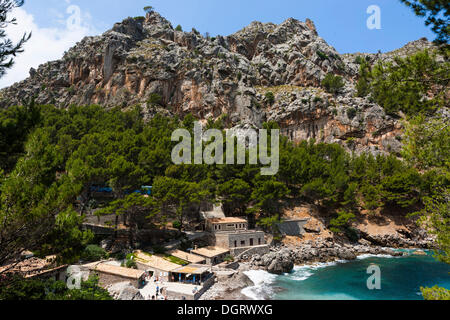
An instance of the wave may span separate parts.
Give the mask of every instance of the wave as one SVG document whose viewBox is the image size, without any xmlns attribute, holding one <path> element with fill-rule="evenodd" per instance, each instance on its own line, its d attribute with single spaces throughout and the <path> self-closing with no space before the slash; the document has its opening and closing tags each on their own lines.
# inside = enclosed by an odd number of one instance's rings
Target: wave
<svg viewBox="0 0 450 320">
<path fill-rule="evenodd" d="M 242 289 L 241 293 L 253 300 L 264 300 L 268 299 L 273 295 L 273 291 L 271 285 L 276 281 L 277 275 L 270 274 L 269 272 L 262 270 L 250 270 L 243 273 L 248 276 L 248 277 L 255 285 Z"/>
<path fill-rule="evenodd" d="M 311 265 L 295 266 L 293 272 L 293 273 L 287 275 L 293 280 L 298 281 L 302 281 L 306 280 L 315 274 L 314 273 L 313 271 L 320 269 L 329 267 L 334 266 L 341 263 L 346 263 L 350 261 L 344 260 L 337 260 L 333 262 L 320 263 L 316 263 Z"/>
<path fill-rule="evenodd" d="M 303 281 L 311 277 L 313 274 L 312 270 L 306 266 L 304 267 L 294 267 L 294 272 L 288 276 L 290 276 L 290 279 L 297 281 Z"/>
<path fill-rule="evenodd" d="M 396 257 L 386 254 L 365 254 L 358 256 L 357 259 L 360 260 L 371 258 L 394 258 Z"/>
</svg>

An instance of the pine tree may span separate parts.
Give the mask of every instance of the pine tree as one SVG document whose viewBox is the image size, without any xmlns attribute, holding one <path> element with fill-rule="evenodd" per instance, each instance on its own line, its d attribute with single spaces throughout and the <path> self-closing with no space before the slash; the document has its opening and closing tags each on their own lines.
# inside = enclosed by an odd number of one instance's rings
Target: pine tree
<svg viewBox="0 0 450 320">
<path fill-rule="evenodd" d="M 438 43 L 448 43 L 450 35 L 450 28 L 449 21 L 448 17 L 450 16 L 450 2 L 447 0 L 399 0 L 404 4 L 412 8 L 417 16 L 426 17 L 425 25 L 432 25 L 432 31 L 437 34 L 437 38 L 434 40 Z"/>
<path fill-rule="evenodd" d="M 22 6 L 25 0 L 0 0 L 0 78 L 6 73 L 6 69 L 8 69 L 12 67 L 14 63 L 14 57 L 19 53 L 23 52 L 23 48 L 24 44 L 28 41 L 31 36 L 31 33 L 27 34 L 25 33 L 19 42 L 15 44 L 8 37 L 6 33 L 6 29 L 8 25 L 16 24 L 16 18 L 9 19 L 8 16 L 9 14 L 14 8 Z"/>
</svg>

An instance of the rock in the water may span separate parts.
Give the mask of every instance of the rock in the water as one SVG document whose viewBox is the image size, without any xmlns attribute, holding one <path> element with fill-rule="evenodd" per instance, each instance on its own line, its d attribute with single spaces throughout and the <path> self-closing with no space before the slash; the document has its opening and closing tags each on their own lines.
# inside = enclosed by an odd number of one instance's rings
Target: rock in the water
<svg viewBox="0 0 450 320">
<path fill-rule="evenodd" d="M 291 251 L 285 248 L 279 251 L 269 253 L 263 256 L 260 261 L 257 262 L 258 265 L 266 268 L 269 273 L 278 274 L 288 273 L 292 271 L 294 267 L 294 259 Z"/>
<path fill-rule="evenodd" d="M 413 255 L 422 256 L 426 256 L 427 254 L 425 251 L 421 250 L 417 250 L 413 252 Z"/>
</svg>

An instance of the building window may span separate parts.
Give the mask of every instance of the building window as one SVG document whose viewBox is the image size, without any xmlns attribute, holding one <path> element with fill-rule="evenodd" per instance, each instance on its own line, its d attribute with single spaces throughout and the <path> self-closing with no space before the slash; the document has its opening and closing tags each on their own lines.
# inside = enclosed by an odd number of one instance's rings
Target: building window
<svg viewBox="0 0 450 320">
<path fill-rule="evenodd" d="M 245 246 L 245 241 L 241 241 L 241 246 Z"/>
<path fill-rule="evenodd" d="M 237 245 L 237 241 L 234 241 L 234 246 L 236 249 Z"/>
<path fill-rule="evenodd" d="M 261 245 L 261 238 L 258 238 L 258 244 Z"/>
<path fill-rule="evenodd" d="M 254 244 L 254 240 L 252 237 L 250 240 L 250 246 L 253 246 Z"/>
</svg>

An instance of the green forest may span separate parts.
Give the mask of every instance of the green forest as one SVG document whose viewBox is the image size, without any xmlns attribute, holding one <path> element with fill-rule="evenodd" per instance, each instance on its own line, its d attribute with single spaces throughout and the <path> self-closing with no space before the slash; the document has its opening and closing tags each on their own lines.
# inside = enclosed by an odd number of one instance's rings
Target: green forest
<svg viewBox="0 0 450 320">
<path fill-rule="evenodd" d="M 59 110 L 52 106 L 37 106 L 31 101 L 28 105 L 10 108 L 0 112 L 1 151 L 1 216 L 8 217 L 7 224 L 1 229 L 2 239 L 11 239 L 8 250 L 1 250 L 1 261 L 7 260 L 24 247 L 38 249 L 42 255 L 57 253 L 63 258 L 73 262 L 93 237 L 79 228 L 85 214 L 89 211 L 92 198 L 89 191 L 92 185 L 109 186 L 113 191 L 114 198 L 99 214 L 126 214 L 131 221 L 137 221 L 143 216 L 159 227 L 176 219 L 181 229 L 186 211 L 202 201 L 221 201 L 227 215 L 248 215 L 251 221 L 265 225 L 275 217 L 279 217 L 286 200 L 297 199 L 316 204 L 324 214 L 335 217 L 330 222 L 333 231 L 353 236 L 349 223 L 360 210 L 398 212 L 407 215 L 425 208 L 426 200 L 434 195 L 437 185 L 448 188 L 449 130 L 438 116 L 432 123 L 422 116 L 413 117 L 408 124 L 404 144 L 404 161 L 396 155 L 382 156 L 348 154 L 340 145 L 318 143 L 312 141 L 295 144 L 283 137 L 280 144 L 280 170 L 276 176 L 261 176 L 259 165 L 172 165 L 171 152 L 175 144 L 171 139 L 172 132 L 179 127 L 192 131 L 195 118 L 188 114 L 182 119 L 157 116 L 145 123 L 141 110 L 137 107 L 128 111 L 118 109 L 106 110 L 99 106 L 72 107 L 67 110 Z M 131 192 L 145 185 L 153 186 L 152 197 L 144 199 Z M 223 129 L 223 118 L 215 122 L 210 121 L 207 127 Z M 441 131 L 423 127 L 425 123 L 444 127 Z M 276 123 L 265 123 L 264 128 L 278 128 Z M 167 216 L 168 207 L 174 208 L 175 216 Z M 426 134 L 432 131 L 432 139 L 424 139 Z"/>
<path fill-rule="evenodd" d="M 182 230 L 187 216 L 203 202 L 221 203 L 227 216 L 247 216 L 251 225 L 258 225 L 270 231 L 281 218 L 283 210 L 294 200 L 315 204 L 333 232 L 352 241 L 359 240 L 350 223 L 363 211 L 375 213 L 396 213 L 403 216 L 420 216 L 419 222 L 437 236 L 439 249 L 436 253 L 438 259 L 450 264 L 449 196 L 450 178 L 450 133 L 448 113 L 450 53 L 448 46 L 443 46 L 440 50 L 420 52 L 405 58 L 397 58 L 392 62 L 379 62 L 373 65 L 361 58 L 357 94 L 381 105 L 388 114 L 403 121 L 402 152 L 390 155 L 350 154 L 341 145 L 319 143 L 313 140 L 294 143 L 284 136 L 280 142 L 280 171 L 274 176 L 263 176 L 259 165 L 174 165 L 170 157 L 176 142 L 171 141 L 172 132 L 180 127 L 193 133 L 195 119 L 190 113 L 180 118 L 157 115 L 146 122 L 139 106 L 126 110 L 118 108 L 107 110 L 100 105 L 72 106 L 65 111 L 52 105 L 37 105 L 32 100 L 0 111 L 0 266 L 16 257 L 26 248 L 38 256 L 57 255 L 60 263 L 76 263 L 89 245 L 96 243 L 92 233 L 82 228 L 85 217 L 95 211 L 97 215 L 116 214 L 116 227 L 120 216 L 127 218 L 131 233 L 129 244 L 133 245 L 133 232 L 139 229 L 144 221 L 159 229 L 171 224 Z M 54 299 L 109 299 L 108 295 L 97 287 L 95 278 L 84 284 L 85 292 L 71 293 L 53 283 L 41 284 L 54 289 Z M 113 197 L 107 203 L 97 204 L 90 190 L 93 185 L 111 188 Z M 338 93 L 340 79 L 327 79 L 323 85 L 328 92 Z M 227 115 L 216 121 L 209 120 L 207 128 L 225 130 Z M 133 192 L 144 186 L 152 186 L 151 197 L 143 197 Z M 436 28 L 440 41 L 445 40 L 449 32 Z M 278 123 L 264 123 L 265 129 L 278 129 Z M 435 298 L 433 291 L 426 291 L 427 298 Z M 439 291 L 439 295 L 448 296 L 448 291 Z M 42 286 L 37 282 L 29 282 L 30 286 Z M 409 1 L 402 1 L 417 10 Z"/>
</svg>

